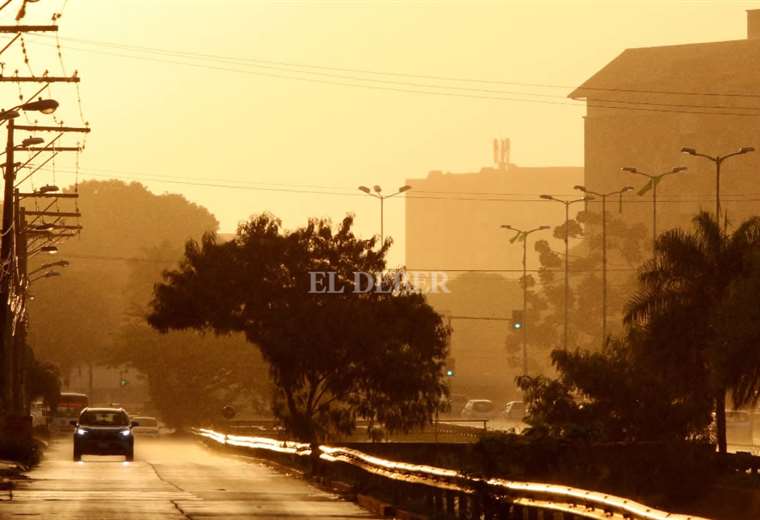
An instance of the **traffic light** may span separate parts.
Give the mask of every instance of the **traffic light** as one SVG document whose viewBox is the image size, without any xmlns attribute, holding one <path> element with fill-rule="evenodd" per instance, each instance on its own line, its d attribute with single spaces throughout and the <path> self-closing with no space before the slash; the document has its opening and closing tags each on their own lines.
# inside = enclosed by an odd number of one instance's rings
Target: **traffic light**
<svg viewBox="0 0 760 520">
<path fill-rule="evenodd" d="M 524 316 L 522 310 L 512 310 L 512 328 L 515 330 L 521 330 L 524 326 Z"/>
<path fill-rule="evenodd" d="M 128 385 L 128 381 L 125 376 L 122 376 L 120 380 L 120 386 L 123 387 L 127 386 Z"/>
<path fill-rule="evenodd" d="M 446 363 L 445 372 L 447 377 L 454 377 L 455 375 L 455 359 L 450 357 L 446 359 Z"/>
</svg>

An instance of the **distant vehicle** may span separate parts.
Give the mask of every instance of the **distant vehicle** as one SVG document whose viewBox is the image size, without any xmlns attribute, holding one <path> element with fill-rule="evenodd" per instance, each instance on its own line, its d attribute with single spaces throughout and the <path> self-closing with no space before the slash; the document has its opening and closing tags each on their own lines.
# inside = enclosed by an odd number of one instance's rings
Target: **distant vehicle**
<svg viewBox="0 0 760 520">
<path fill-rule="evenodd" d="M 134 460 L 134 440 L 131 428 L 139 426 L 139 422 L 131 421 L 125 410 L 120 408 L 85 408 L 81 413 L 78 420 L 72 420 L 70 424 L 74 427 L 73 442 L 73 461 L 80 461 L 83 454 L 110 455 L 123 455 L 128 462 Z"/>
<path fill-rule="evenodd" d="M 496 414 L 496 408 L 494 404 L 491 400 L 483 399 L 470 399 L 465 405 L 460 415 L 464 418 L 473 419 L 484 419 L 482 420 L 492 419 Z"/>
<path fill-rule="evenodd" d="M 48 427 L 49 414 L 49 410 L 42 400 L 36 400 L 30 404 L 30 414 L 32 418 L 32 427 L 36 429 L 43 428 L 43 429 Z"/>
<path fill-rule="evenodd" d="M 522 421 L 526 414 L 526 409 L 524 401 L 511 401 L 506 404 L 503 412 L 504 418 L 514 421 Z"/>
<path fill-rule="evenodd" d="M 52 433 L 66 433 L 71 431 L 70 423 L 74 419 L 78 418 L 82 410 L 89 405 L 89 400 L 86 394 L 70 392 L 61 392 L 56 410 L 53 412 L 49 422 L 49 427 Z"/>
<path fill-rule="evenodd" d="M 449 397 L 450 410 L 449 413 L 450 415 L 455 416 L 460 415 L 463 408 L 469 400 L 467 396 L 464 394 L 451 393 Z"/>
<path fill-rule="evenodd" d="M 157 419 L 153 417 L 143 416 L 137 416 L 132 419 L 139 424 L 139 425 L 132 428 L 132 433 L 136 436 L 158 437 L 160 432 L 159 424 Z"/>
<path fill-rule="evenodd" d="M 726 410 L 726 434 L 728 444 L 743 445 L 753 445 L 754 441 L 753 426 L 753 419 L 750 413 L 743 411 Z"/>
</svg>

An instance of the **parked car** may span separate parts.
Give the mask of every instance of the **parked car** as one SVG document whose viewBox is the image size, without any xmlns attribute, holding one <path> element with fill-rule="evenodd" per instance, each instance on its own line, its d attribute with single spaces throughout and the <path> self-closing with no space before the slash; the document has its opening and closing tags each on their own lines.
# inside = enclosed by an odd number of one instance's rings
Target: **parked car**
<svg viewBox="0 0 760 520">
<path fill-rule="evenodd" d="M 526 414 L 526 409 L 524 401 L 511 401 L 506 404 L 503 412 L 504 418 L 513 421 L 522 421 Z"/>
<path fill-rule="evenodd" d="M 494 404 L 491 400 L 485 399 L 470 399 L 465 405 L 460 415 L 464 418 L 473 419 L 481 419 L 485 420 L 494 418 L 497 412 Z"/>
<path fill-rule="evenodd" d="M 131 421 L 126 411 L 120 408 L 94 408 L 86 407 L 81 413 L 78 420 L 70 422 L 74 428 L 73 441 L 73 461 L 80 461 L 83 454 L 110 455 L 123 455 L 128 462 L 134 459 L 134 441 L 132 427 L 140 426 L 137 422 Z"/>
<path fill-rule="evenodd" d="M 138 436 L 158 437 L 160 432 L 160 428 L 158 420 L 156 418 L 147 416 L 137 416 L 132 419 L 139 424 L 139 425 L 132 428 L 133 435 Z"/>
</svg>

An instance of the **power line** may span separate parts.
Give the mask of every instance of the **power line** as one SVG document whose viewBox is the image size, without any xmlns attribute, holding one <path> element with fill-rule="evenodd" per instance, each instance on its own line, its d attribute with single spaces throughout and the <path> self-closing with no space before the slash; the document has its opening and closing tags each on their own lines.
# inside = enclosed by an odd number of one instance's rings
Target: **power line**
<svg viewBox="0 0 760 520">
<path fill-rule="evenodd" d="M 523 95 L 545 97 L 556 97 L 551 95 L 531 93 L 521 93 L 445 85 L 436 85 L 375 79 L 291 69 L 285 69 L 281 67 L 248 64 L 254 67 L 262 67 L 291 73 L 317 75 L 344 80 L 340 81 L 282 74 L 278 74 L 165 59 L 157 57 L 139 56 L 73 46 L 74 50 L 108 55 L 132 59 L 165 63 L 266 77 L 367 89 L 438 96 L 459 97 L 500 101 L 533 103 L 579 107 L 584 107 L 583 103 L 520 98 L 491 95 L 470 94 L 461 92 L 450 92 L 453 90 L 513 95 Z M 596 108 L 669 113 L 682 113 L 702 115 L 717 115 L 741 117 L 759 117 L 760 112 L 731 112 L 713 111 L 713 109 L 730 110 L 760 110 L 760 107 L 750 107 L 723 105 L 699 105 L 656 103 L 634 101 L 598 99 L 594 102 L 613 103 L 605 105 L 594 104 Z M 187 58 L 190 57 L 167 51 L 160 56 L 177 56 Z M 376 83 L 402 85 L 398 87 L 381 86 Z M 693 108 L 697 110 L 681 110 L 684 108 Z M 556 98 L 566 99 L 563 95 Z M 421 90 L 430 88 L 439 90 Z M 655 108 L 659 106 L 672 108 Z"/>
<path fill-rule="evenodd" d="M 85 176 L 118 180 L 148 182 L 249 191 L 259 191 L 331 196 L 364 197 L 350 188 L 333 188 L 341 191 L 316 190 L 298 187 L 310 185 L 279 185 L 269 186 L 204 182 L 190 178 L 163 176 L 150 174 L 146 175 L 126 175 L 92 173 L 80 168 L 78 173 Z M 460 192 L 438 192 L 438 196 L 426 195 L 417 195 L 412 192 L 406 195 L 408 199 L 474 202 L 488 202 L 539 203 L 544 204 L 548 202 L 539 198 L 539 194 L 535 194 L 535 198 L 506 198 L 511 197 L 530 195 L 515 193 L 490 193 L 482 192 L 484 196 L 480 197 L 467 197 L 457 196 Z M 658 203 L 698 203 L 715 201 L 712 195 L 706 195 L 702 197 L 658 199 Z M 735 194 L 733 198 L 727 193 L 725 202 L 740 203 L 760 202 L 760 194 Z M 652 204 L 649 200 L 637 198 L 624 200 L 624 204 Z M 63 169 L 58 168 L 58 172 L 74 174 L 75 170 Z M 588 205 L 599 204 L 601 201 L 588 201 Z M 42 168 L 41 171 L 52 171 L 48 168 Z M 455 196 L 443 196 L 447 193 Z M 428 193 L 422 190 L 417 193 Z"/>
<path fill-rule="evenodd" d="M 418 74 L 393 71 L 380 71 L 367 69 L 338 67 L 283 61 L 225 56 L 187 51 L 172 50 L 104 41 L 73 38 L 62 38 L 60 39 L 88 45 L 107 47 L 125 50 L 154 53 L 172 56 L 196 58 L 235 63 L 248 64 L 258 63 L 296 68 L 308 68 L 386 76 L 392 76 L 439 80 L 443 81 L 510 85 L 540 88 L 563 89 L 576 89 L 577 85 L 520 82 L 501 80 L 435 75 Z M 585 90 L 612 92 L 670 95 L 710 96 L 760 98 L 760 93 L 736 93 L 666 90 L 593 87 L 581 87 Z M 39 38 L 53 38 L 52 36 L 43 34 L 34 34 Z"/>
</svg>

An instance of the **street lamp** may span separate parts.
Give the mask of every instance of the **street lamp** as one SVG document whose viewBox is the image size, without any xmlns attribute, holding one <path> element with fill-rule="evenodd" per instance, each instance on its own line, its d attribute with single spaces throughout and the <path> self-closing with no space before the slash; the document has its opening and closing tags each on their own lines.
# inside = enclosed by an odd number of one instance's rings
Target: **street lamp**
<svg viewBox="0 0 760 520">
<path fill-rule="evenodd" d="M 522 258 L 523 276 L 522 280 L 523 290 L 523 320 L 521 329 L 522 333 L 522 348 L 523 366 L 522 375 L 526 376 L 528 371 L 527 352 L 527 329 L 526 325 L 527 317 L 527 237 L 534 232 L 550 229 L 550 226 L 541 226 L 528 230 L 519 229 L 509 225 L 501 225 L 502 228 L 512 231 L 516 233 L 510 240 L 510 244 L 519 240 L 523 242 L 523 254 Z"/>
<path fill-rule="evenodd" d="M 47 263 L 42 265 L 36 269 L 26 274 L 30 276 L 44 270 L 53 268 L 54 267 L 67 267 L 70 265 L 70 261 L 65 260 L 55 262 Z"/>
<path fill-rule="evenodd" d="M 389 195 L 382 195 L 382 188 L 378 185 L 374 185 L 373 188 L 374 192 L 365 186 L 359 186 L 358 189 L 368 195 L 376 198 L 380 200 L 380 239 L 381 237 L 380 247 L 382 247 L 384 240 L 384 200 L 400 194 L 412 189 L 412 187 L 408 185 L 400 186 L 396 192 Z"/>
<path fill-rule="evenodd" d="M 25 139 L 24 139 L 21 144 L 22 148 L 26 148 L 30 146 L 36 145 L 44 143 L 44 139 L 37 137 L 29 137 Z"/>
<path fill-rule="evenodd" d="M 548 194 L 544 194 L 539 197 L 544 200 L 555 201 L 561 203 L 565 206 L 565 219 L 564 234 L 565 256 L 564 269 L 565 273 L 564 288 L 564 335 L 563 348 L 567 351 L 568 345 L 569 286 L 569 209 L 570 205 L 580 202 L 587 202 L 595 199 L 588 195 L 582 198 L 570 200 L 566 200 L 560 199 Z"/>
<path fill-rule="evenodd" d="M 601 198 L 602 204 L 602 263 L 603 283 L 602 306 L 602 344 L 606 341 L 607 321 L 607 249 L 606 216 L 606 202 L 608 196 L 618 195 L 620 198 L 620 207 L 622 212 L 622 194 L 635 189 L 631 186 L 626 186 L 619 190 L 603 193 L 594 192 L 585 188 L 584 186 L 576 185 L 574 188 L 588 195 Z"/>
<path fill-rule="evenodd" d="M 707 159 L 713 162 L 716 168 L 716 221 L 719 225 L 720 215 L 720 184 L 721 164 L 728 158 L 756 151 L 753 147 L 741 147 L 738 151 L 722 156 L 712 156 L 698 152 L 694 148 L 688 147 L 683 147 L 681 150 L 682 153 Z"/>
<path fill-rule="evenodd" d="M 57 247 L 52 245 L 49 245 L 45 246 L 41 246 L 39 250 L 40 250 L 40 252 L 52 255 L 56 255 L 59 251 Z"/>
<path fill-rule="evenodd" d="M 61 276 L 61 273 L 60 273 L 56 271 L 49 271 L 35 278 L 33 278 L 29 279 L 29 283 L 35 282 L 42 279 Z"/>
<path fill-rule="evenodd" d="M 657 186 L 664 177 L 681 172 L 686 171 L 687 167 L 683 166 L 673 167 L 670 171 L 655 175 L 641 171 L 634 167 L 625 167 L 621 168 L 621 172 L 641 175 L 646 177 L 650 180 L 636 193 L 641 197 L 650 190 L 652 191 L 652 234 L 653 238 L 652 243 L 652 247 L 654 252 L 657 234 Z"/>
</svg>

